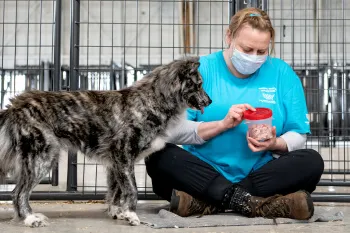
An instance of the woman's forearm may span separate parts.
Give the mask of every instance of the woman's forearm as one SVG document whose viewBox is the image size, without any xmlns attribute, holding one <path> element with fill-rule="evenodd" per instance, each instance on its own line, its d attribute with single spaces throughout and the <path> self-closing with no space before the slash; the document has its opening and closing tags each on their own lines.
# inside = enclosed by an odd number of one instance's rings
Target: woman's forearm
<svg viewBox="0 0 350 233">
<path fill-rule="evenodd" d="M 224 125 L 222 121 L 213 121 L 211 122 L 204 122 L 199 125 L 197 129 L 197 133 L 199 137 L 206 141 L 214 137 L 227 130 Z"/>
<path fill-rule="evenodd" d="M 167 142 L 175 144 L 184 145 L 197 145 L 205 143 L 207 139 L 208 140 L 214 137 L 224 131 L 225 131 L 225 128 L 221 121 L 207 122 L 199 122 L 187 120 L 182 121 L 168 132 L 167 131 L 168 136 L 166 139 Z"/>
</svg>

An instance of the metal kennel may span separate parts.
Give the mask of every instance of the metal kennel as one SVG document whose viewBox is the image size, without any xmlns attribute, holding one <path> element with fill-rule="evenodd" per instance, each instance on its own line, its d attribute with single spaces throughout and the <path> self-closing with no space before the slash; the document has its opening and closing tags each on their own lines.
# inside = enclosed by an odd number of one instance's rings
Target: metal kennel
<svg viewBox="0 0 350 233">
<path fill-rule="evenodd" d="M 315 200 L 324 201 L 349 201 L 350 167 L 350 55 L 350 0 L 160 0 L 0 0 L 0 70 L 1 107 L 5 108 L 9 98 L 16 94 L 29 89 L 51 90 L 77 90 L 81 89 L 102 90 L 116 90 L 129 85 L 141 78 L 155 67 L 184 55 L 203 55 L 225 48 L 224 35 L 231 16 L 238 10 L 250 6 L 260 7 L 268 12 L 276 31 L 276 51 L 275 56 L 283 59 L 292 66 L 304 85 L 312 131 L 305 146 L 318 150 L 323 156 L 325 163 L 325 172 L 314 195 Z M 33 192 L 32 199 L 103 199 L 106 189 L 105 171 L 102 166 L 93 161 L 88 161 L 83 154 L 69 152 L 67 156 L 63 156 L 58 165 Z M 157 199 L 152 190 L 152 184 L 142 162 L 136 165 L 136 176 L 140 199 Z M 0 185 L 0 200 L 9 200 L 14 183 L 10 176 L 4 184 Z"/>
</svg>

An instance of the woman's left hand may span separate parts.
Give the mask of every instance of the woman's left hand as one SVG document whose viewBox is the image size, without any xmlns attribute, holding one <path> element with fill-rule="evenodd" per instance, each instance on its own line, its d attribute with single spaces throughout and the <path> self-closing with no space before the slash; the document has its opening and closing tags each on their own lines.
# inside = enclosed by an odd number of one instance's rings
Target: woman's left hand
<svg viewBox="0 0 350 233">
<path fill-rule="evenodd" d="M 272 129 L 272 133 L 273 137 L 271 139 L 261 142 L 258 141 L 253 138 L 249 137 L 247 132 L 247 139 L 249 148 L 254 152 L 264 151 L 275 150 L 276 144 L 277 144 L 276 133 L 276 127 L 273 127 Z"/>
</svg>

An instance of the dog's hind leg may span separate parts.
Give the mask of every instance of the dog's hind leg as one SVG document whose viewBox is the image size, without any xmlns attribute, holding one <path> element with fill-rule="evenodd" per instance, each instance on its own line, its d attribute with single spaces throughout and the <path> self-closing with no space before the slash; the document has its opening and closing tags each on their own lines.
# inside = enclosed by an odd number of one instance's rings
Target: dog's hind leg
<svg viewBox="0 0 350 233">
<path fill-rule="evenodd" d="M 14 190 L 13 201 L 15 212 L 15 217 L 24 218 L 24 225 L 31 227 L 41 227 L 48 226 L 47 217 L 42 214 L 33 212 L 29 204 L 29 198 L 31 193 L 34 188 L 45 176 L 51 168 L 53 163 L 57 157 L 49 157 L 51 156 L 46 154 L 44 158 L 42 154 L 29 158 L 23 158 L 20 173 L 17 178 L 18 178 L 17 184 Z"/>
</svg>

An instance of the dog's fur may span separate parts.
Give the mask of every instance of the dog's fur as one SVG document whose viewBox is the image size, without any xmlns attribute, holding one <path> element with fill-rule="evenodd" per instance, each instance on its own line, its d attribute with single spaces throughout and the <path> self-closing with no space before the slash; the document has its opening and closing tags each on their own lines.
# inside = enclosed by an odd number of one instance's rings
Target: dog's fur
<svg viewBox="0 0 350 233">
<path fill-rule="evenodd" d="M 16 218 L 24 218 L 25 224 L 32 227 L 43 226 L 47 224 L 46 217 L 41 214 L 33 213 L 29 204 L 29 197 L 32 190 L 48 172 L 59 158 L 60 149 L 80 151 L 89 157 L 100 161 L 107 166 L 107 170 L 109 215 L 115 218 L 128 220 L 131 225 L 138 225 L 140 222 L 135 212 L 137 201 L 137 190 L 134 172 L 134 162 L 164 147 L 167 130 L 179 121 L 185 113 L 186 108 L 190 107 L 198 110 L 209 105 L 211 100 L 201 87 L 202 79 L 198 71 L 199 61 L 197 57 L 177 60 L 157 68 L 132 86 L 118 91 L 90 91 L 50 92 L 32 91 L 24 93 L 12 99 L 7 109 L 0 112 L 0 174 L 4 175 L 11 171 L 17 180 L 17 185 L 13 192 L 13 202 Z"/>
</svg>

